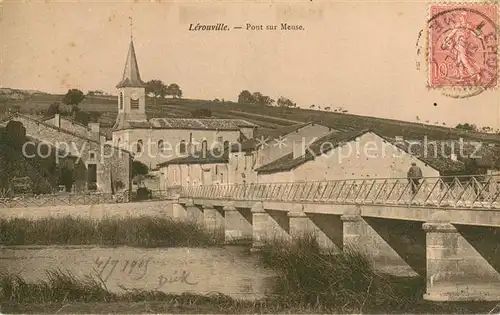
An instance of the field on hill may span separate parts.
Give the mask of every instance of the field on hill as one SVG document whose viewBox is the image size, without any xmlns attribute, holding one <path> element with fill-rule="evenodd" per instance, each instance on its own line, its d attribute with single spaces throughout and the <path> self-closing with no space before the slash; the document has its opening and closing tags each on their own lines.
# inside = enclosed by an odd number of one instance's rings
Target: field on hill
<svg viewBox="0 0 500 315">
<path fill-rule="evenodd" d="M 212 112 L 212 118 L 227 118 L 244 119 L 265 128 L 274 128 L 311 121 L 320 122 L 333 128 L 341 130 L 362 129 L 370 129 L 384 136 L 392 138 L 399 136 L 408 139 L 423 139 L 426 135 L 429 139 L 446 140 L 463 138 L 491 142 L 500 142 L 500 136 L 496 134 L 489 134 L 469 131 L 447 127 L 401 121 L 396 120 L 317 110 L 296 108 L 284 108 L 254 104 L 243 104 L 231 102 L 217 102 L 204 100 L 186 99 L 169 99 L 155 100 L 148 97 L 146 110 L 148 117 L 169 117 L 173 118 L 190 117 L 193 110 L 204 108 L 209 108 Z M 26 114 L 41 115 L 48 108 L 51 103 L 61 101 L 63 95 L 56 95 L 37 93 L 26 93 L 23 99 L 7 99 L 0 94 L 0 116 L 4 116 L 13 111 L 19 111 Z M 101 116 L 99 121 L 105 129 L 113 126 L 117 113 L 117 101 L 116 96 L 89 96 L 78 106 L 83 110 L 90 112 L 99 112 Z"/>
</svg>

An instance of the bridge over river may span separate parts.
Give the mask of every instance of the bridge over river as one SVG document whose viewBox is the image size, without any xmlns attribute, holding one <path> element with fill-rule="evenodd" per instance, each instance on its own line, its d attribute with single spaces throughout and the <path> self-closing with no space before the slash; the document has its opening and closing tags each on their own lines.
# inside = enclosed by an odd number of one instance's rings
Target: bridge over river
<svg viewBox="0 0 500 315">
<path fill-rule="evenodd" d="M 252 240 L 253 247 L 257 250 L 267 238 L 291 239 L 304 234 L 314 235 L 321 247 L 339 251 L 353 246 L 365 254 L 375 263 L 390 268 L 409 268 L 415 273 L 425 277 L 427 282 L 425 299 L 440 301 L 500 300 L 500 257 L 497 253 L 500 246 L 500 176 L 482 176 L 424 178 L 414 188 L 406 178 L 387 178 L 289 183 L 199 186 L 182 188 L 179 196 L 174 201 L 173 216 L 205 223 L 206 228 L 224 231 L 227 241 Z"/>
</svg>

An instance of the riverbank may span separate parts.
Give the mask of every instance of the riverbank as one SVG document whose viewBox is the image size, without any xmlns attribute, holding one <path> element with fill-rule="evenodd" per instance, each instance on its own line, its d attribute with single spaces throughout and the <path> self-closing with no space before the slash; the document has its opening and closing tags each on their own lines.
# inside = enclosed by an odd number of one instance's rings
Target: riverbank
<svg viewBox="0 0 500 315">
<path fill-rule="evenodd" d="M 207 294 L 194 294 L 190 293 L 176 294 L 147 290 L 127 290 L 120 294 L 111 292 L 106 288 L 106 284 L 98 277 L 77 278 L 71 274 L 56 270 L 48 271 L 48 279 L 38 281 L 29 281 L 14 275 L 5 275 L 0 278 L 0 304 L 4 313 L 211 313 L 399 313 L 488 313 L 495 308 L 496 302 L 433 303 L 422 299 L 425 283 L 423 278 L 400 278 L 376 272 L 368 260 L 353 249 L 345 249 L 342 254 L 321 250 L 312 238 L 304 237 L 291 244 L 276 241 L 268 243 L 255 255 L 263 267 L 271 268 L 277 275 L 272 291 L 263 298 L 255 301 L 244 300 L 217 293 Z M 219 275 L 215 272 L 213 281 L 218 281 Z"/>
</svg>

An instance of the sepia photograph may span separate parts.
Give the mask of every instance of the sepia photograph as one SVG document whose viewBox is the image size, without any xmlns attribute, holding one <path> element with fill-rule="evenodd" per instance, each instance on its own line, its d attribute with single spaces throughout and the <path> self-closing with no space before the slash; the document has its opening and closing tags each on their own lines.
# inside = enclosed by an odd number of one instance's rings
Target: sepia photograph
<svg viewBox="0 0 500 315">
<path fill-rule="evenodd" d="M 496 0 L 308 0 L 240 1 L 218 0 L 0 0 L 0 314 L 500 314 L 500 111 L 499 68 L 500 2 Z"/>
</svg>

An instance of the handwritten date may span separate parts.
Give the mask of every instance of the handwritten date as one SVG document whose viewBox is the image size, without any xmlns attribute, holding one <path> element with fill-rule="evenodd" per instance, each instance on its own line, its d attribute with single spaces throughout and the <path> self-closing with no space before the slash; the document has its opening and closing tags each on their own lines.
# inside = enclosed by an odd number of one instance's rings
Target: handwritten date
<svg viewBox="0 0 500 315">
<path fill-rule="evenodd" d="M 151 258 L 144 260 L 123 260 L 111 259 L 111 257 L 104 259 L 97 257 L 95 261 L 95 266 L 94 270 L 101 279 L 105 282 L 118 270 L 120 274 L 128 276 L 133 280 L 140 280 L 146 275 L 149 262 L 150 262 Z"/>
</svg>

